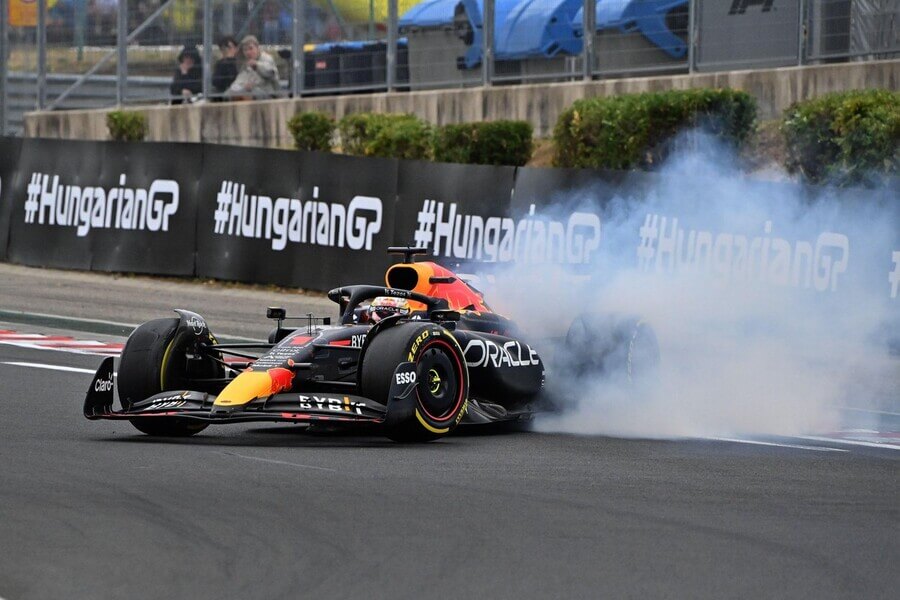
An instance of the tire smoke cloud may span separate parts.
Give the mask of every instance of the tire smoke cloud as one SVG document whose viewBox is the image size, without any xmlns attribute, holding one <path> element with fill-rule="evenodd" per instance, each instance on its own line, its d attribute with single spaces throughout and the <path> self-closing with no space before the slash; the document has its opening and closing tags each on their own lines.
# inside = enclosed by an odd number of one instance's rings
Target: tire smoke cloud
<svg viewBox="0 0 900 600">
<path fill-rule="evenodd" d="M 517 265 L 483 278 L 487 297 L 496 299 L 494 309 L 515 319 L 536 342 L 548 361 L 548 385 L 564 398 L 565 410 L 538 419 L 537 430 L 650 438 L 717 436 L 799 435 L 834 431 L 849 425 L 846 414 L 868 415 L 870 411 L 896 411 L 900 358 L 890 355 L 889 344 L 900 329 L 900 300 L 890 298 L 891 251 L 900 249 L 900 196 L 896 189 L 852 190 L 804 187 L 771 169 L 764 180 L 743 173 L 733 152 L 700 131 L 681 135 L 670 160 L 654 174 L 610 187 L 600 186 L 561 195 L 541 217 L 558 220 L 575 210 L 597 212 L 602 222 L 600 248 L 589 265 Z M 596 373 L 575 377 L 564 367 L 574 359 L 564 337 L 571 321 L 580 314 L 636 316 L 652 325 L 659 343 L 661 362 L 651 381 L 627 382 Z"/>
</svg>

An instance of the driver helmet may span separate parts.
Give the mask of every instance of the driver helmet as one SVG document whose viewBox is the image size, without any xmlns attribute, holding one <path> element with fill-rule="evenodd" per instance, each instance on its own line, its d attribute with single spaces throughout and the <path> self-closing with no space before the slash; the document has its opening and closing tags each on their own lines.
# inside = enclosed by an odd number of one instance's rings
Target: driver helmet
<svg viewBox="0 0 900 600">
<path fill-rule="evenodd" d="M 368 321 L 376 323 L 385 318 L 394 315 L 407 315 L 411 312 L 409 304 L 406 298 L 383 297 L 376 297 L 371 302 L 367 309 Z"/>
</svg>

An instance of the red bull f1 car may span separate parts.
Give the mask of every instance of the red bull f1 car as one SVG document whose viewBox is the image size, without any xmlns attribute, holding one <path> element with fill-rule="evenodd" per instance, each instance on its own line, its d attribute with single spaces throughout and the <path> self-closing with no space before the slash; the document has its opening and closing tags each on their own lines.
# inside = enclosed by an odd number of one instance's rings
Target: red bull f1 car
<svg viewBox="0 0 900 600">
<path fill-rule="evenodd" d="M 94 377 L 85 399 L 84 414 L 89 419 L 128 419 L 139 431 L 156 436 L 186 436 L 196 434 L 211 424 L 263 421 L 302 423 L 313 425 L 371 425 L 398 442 L 421 442 L 443 437 L 460 425 L 525 420 L 553 405 L 545 389 L 545 364 L 535 348 L 524 340 L 513 322 L 491 310 L 478 290 L 449 270 L 433 262 L 414 262 L 413 257 L 427 250 L 415 248 L 391 248 L 406 258 L 387 269 L 385 285 L 354 285 L 335 288 L 327 294 L 340 308 L 339 322 L 307 315 L 296 327 L 285 326 L 289 319 L 282 308 L 268 308 L 267 316 L 278 323 L 266 342 L 220 344 L 200 314 L 177 309 L 178 318 L 152 320 L 138 327 L 126 341 L 114 380 L 114 358 L 106 358 Z M 632 370 L 636 351 L 653 354 L 656 343 L 651 330 L 635 321 L 616 335 L 603 334 L 608 350 L 597 343 L 597 331 L 586 319 L 577 319 L 567 339 L 570 365 L 596 370 L 612 365 L 614 356 L 627 349 L 629 355 L 616 361 Z M 122 410 L 112 409 L 116 389 Z"/>
</svg>

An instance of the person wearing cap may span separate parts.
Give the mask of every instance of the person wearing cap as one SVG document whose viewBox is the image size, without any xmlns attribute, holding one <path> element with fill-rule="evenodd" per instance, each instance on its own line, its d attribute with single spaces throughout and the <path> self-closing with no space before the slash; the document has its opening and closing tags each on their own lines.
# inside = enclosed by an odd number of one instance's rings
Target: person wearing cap
<svg viewBox="0 0 900 600">
<path fill-rule="evenodd" d="M 272 56 L 260 49 L 256 36 L 248 35 L 242 39 L 240 47 L 242 60 L 242 65 L 237 77 L 229 88 L 228 94 L 236 99 L 271 98 L 279 91 L 279 80 L 277 67 Z"/>
<path fill-rule="evenodd" d="M 191 99 L 194 95 L 202 93 L 202 70 L 200 54 L 196 47 L 185 45 L 177 57 L 178 63 L 170 88 L 171 100 L 172 104 L 180 104 Z"/>
</svg>

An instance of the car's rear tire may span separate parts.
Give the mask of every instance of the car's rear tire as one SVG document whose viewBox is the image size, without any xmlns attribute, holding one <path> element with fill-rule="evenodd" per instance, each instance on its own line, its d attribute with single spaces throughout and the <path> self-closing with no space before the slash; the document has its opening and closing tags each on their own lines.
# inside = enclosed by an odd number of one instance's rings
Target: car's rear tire
<svg viewBox="0 0 900 600">
<path fill-rule="evenodd" d="M 139 326 L 128 339 L 121 355 L 117 378 L 117 385 L 120 401 L 125 410 L 130 410 L 135 403 L 165 391 L 189 389 L 185 354 L 189 340 L 183 336 L 176 337 L 179 322 L 177 318 L 152 320 Z M 207 427 L 206 423 L 175 417 L 143 417 L 129 420 L 133 426 L 145 434 L 156 436 L 184 437 L 198 433 Z M 213 378 L 217 373 L 218 365 L 211 361 L 203 367 L 211 372 L 207 375 Z"/>
<path fill-rule="evenodd" d="M 416 366 L 415 410 L 411 416 L 386 427 L 386 435 L 392 440 L 400 442 L 426 442 L 445 436 L 457 427 L 467 408 L 468 390 L 468 371 L 462 351 L 455 339 L 447 330 L 433 324 L 401 323 L 377 333 L 368 343 L 360 368 L 360 388 L 363 395 L 387 406 L 395 370 L 402 362 L 413 362 Z"/>
<path fill-rule="evenodd" d="M 573 320 L 566 337 L 565 370 L 578 378 L 597 378 L 633 386 L 639 383 L 651 382 L 657 377 L 660 360 L 659 345 L 654 331 L 646 321 L 636 317 L 608 316 L 598 317 L 582 315 Z"/>
</svg>

